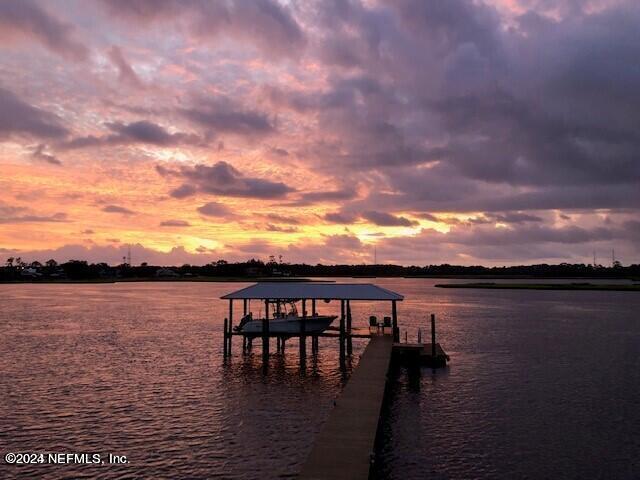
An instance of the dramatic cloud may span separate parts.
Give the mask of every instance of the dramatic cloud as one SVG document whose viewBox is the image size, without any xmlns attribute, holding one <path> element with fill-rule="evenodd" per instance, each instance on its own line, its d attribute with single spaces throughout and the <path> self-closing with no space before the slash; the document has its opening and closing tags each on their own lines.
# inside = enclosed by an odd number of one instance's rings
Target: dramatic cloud
<svg viewBox="0 0 640 480">
<path fill-rule="evenodd" d="M 354 223 L 357 219 L 356 215 L 340 212 L 332 212 L 324 215 L 324 219 L 329 222 L 333 223 L 342 224 L 349 224 Z"/>
<path fill-rule="evenodd" d="M 157 167 L 157 171 L 163 176 L 173 176 L 184 179 L 188 182 L 172 191 L 172 197 L 181 198 L 192 195 L 198 192 L 225 196 L 270 199 L 282 198 L 295 190 L 281 182 L 276 182 L 259 178 L 245 176 L 229 163 L 222 161 L 210 166 L 200 164 L 193 167 L 182 167 L 178 170 L 171 170 L 164 167 Z"/>
<path fill-rule="evenodd" d="M 46 231 L 23 221 L 0 228 L 0 246 L 27 251 L 54 250 L 85 229 L 96 228 L 84 247 L 117 238 L 167 251 L 182 244 L 185 261 L 206 258 L 212 252 L 230 259 L 279 253 L 302 261 L 369 262 L 376 247 L 379 260 L 406 263 L 521 263 L 527 261 L 588 261 L 594 250 L 614 250 L 626 263 L 640 259 L 637 227 L 640 215 L 640 85 L 639 2 L 631 0 L 526 0 L 254 1 L 150 0 L 79 2 L 78 8 L 61 9 L 45 1 L 0 2 L 0 169 L 0 202 L 29 202 L 29 210 L 6 211 L 4 218 L 48 218 L 60 209 L 73 214 L 73 222 L 48 222 Z"/>
<path fill-rule="evenodd" d="M 191 34 L 201 39 L 214 38 L 223 35 L 236 39 L 244 40 L 262 51 L 268 56 L 285 57 L 296 55 L 305 44 L 303 32 L 288 10 L 284 8 L 276 0 L 234 0 L 226 2 L 204 2 L 196 0 L 137 0 L 124 2 L 117 0 L 102 0 L 110 13 L 119 18 L 135 23 L 167 22 L 185 19 Z"/>
<path fill-rule="evenodd" d="M 93 136 L 77 137 L 59 146 L 64 149 L 73 149 L 103 146 L 125 145 L 132 144 L 147 144 L 159 146 L 169 146 L 183 144 L 200 145 L 204 145 L 203 141 L 198 136 L 184 133 L 170 133 L 162 127 L 151 122 L 147 121 L 138 121 L 126 124 L 117 121 L 104 124 L 113 133 L 99 137 Z"/>
<path fill-rule="evenodd" d="M 373 211 L 363 212 L 362 217 L 366 220 L 379 226 L 413 226 L 418 225 L 418 222 L 410 220 L 404 217 L 399 217 L 388 213 L 382 212 Z"/>
<path fill-rule="evenodd" d="M 316 203 L 325 202 L 341 203 L 345 201 L 350 200 L 356 197 L 356 192 L 353 190 L 344 188 L 346 189 L 312 192 L 302 193 L 299 199 L 292 203 L 295 205 L 302 206 L 307 205 L 311 205 Z"/>
<path fill-rule="evenodd" d="M 181 110 L 182 115 L 187 119 L 200 126 L 211 130 L 215 133 L 229 133 L 249 136 L 255 135 L 262 136 L 273 132 L 275 128 L 266 114 L 241 108 L 227 99 L 221 99 L 213 100 L 209 99 L 198 102 L 198 105 L 191 108 Z"/>
<path fill-rule="evenodd" d="M 16 38 L 34 39 L 52 51 L 67 58 L 75 60 L 85 60 L 88 56 L 88 48 L 74 37 L 74 29 L 71 25 L 56 18 L 50 14 L 43 8 L 30 0 L 13 1 L 9 0 L 0 0 L 0 39 L 9 40 Z"/>
<path fill-rule="evenodd" d="M 8 90 L 0 88 L 0 127 L 0 140 L 12 134 L 32 136 L 38 138 L 56 138 L 65 136 L 69 131 L 62 125 L 61 120 L 55 115 L 30 105 L 19 98 L 14 94 Z"/>
</svg>

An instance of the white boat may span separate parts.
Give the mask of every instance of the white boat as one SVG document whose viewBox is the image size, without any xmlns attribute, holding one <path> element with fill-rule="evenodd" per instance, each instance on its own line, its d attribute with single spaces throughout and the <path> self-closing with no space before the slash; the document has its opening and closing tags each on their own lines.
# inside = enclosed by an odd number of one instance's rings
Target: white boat
<svg viewBox="0 0 640 480">
<path fill-rule="evenodd" d="M 301 332 L 302 324 L 302 317 L 296 315 L 272 319 L 269 320 L 269 333 L 285 333 L 297 334 Z M 308 334 L 323 332 L 338 316 L 317 315 L 311 316 L 305 318 L 305 332 Z M 250 319 L 241 323 L 238 330 L 244 333 L 262 333 L 262 319 Z"/>
<path fill-rule="evenodd" d="M 298 314 L 295 306 L 295 302 L 289 302 L 289 310 L 282 311 L 280 307 L 284 307 L 285 302 L 280 302 L 272 316 L 269 320 L 269 333 L 296 334 L 302 332 L 302 323 L 303 317 Z M 315 314 L 304 318 L 305 330 L 306 334 L 322 333 L 338 316 L 322 315 Z M 235 327 L 235 331 L 251 334 L 257 334 L 262 333 L 263 318 L 253 319 L 252 314 L 250 313 L 242 318 L 239 325 Z"/>
</svg>

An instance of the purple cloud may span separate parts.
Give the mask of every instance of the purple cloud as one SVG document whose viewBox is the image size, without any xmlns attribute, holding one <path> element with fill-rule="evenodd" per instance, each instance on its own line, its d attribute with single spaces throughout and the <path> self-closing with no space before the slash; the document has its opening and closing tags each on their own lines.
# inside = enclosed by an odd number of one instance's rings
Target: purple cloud
<svg viewBox="0 0 640 480">
<path fill-rule="evenodd" d="M 110 13 L 116 17 L 132 23 L 146 25 L 157 21 L 168 22 L 185 21 L 190 34 L 200 39 L 214 39 L 220 36 L 226 36 L 251 44 L 268 57 L 290 57 L 298 55 L 306 44 L 304 33 L 292 15 L 291 10 L 272 0 L 233 0 L 226 2 L 204 2 L 196 0 L 135 0 L 123 2 L 118 0 L 102 0 Z"/>
<path fill-rule="evenodd" d="M 137 121 L 126 124 L 121 122 L 110 122 L 105 124 L 112 133 L 98 137 L 93 135 L 89 136 L 75 138 L 60 145 L 61 149 L 75 149 L 107 146 L 137 144 L 147 144 L 161 146 L 170 146 L 182 144 L 195 145 L 204 145 L 204 141 L 196 135 L 178 132 L 176 133 L 169 133 L 166 129 L 161 126 L 151 122 L 142 120 L 144 121 Z"/>
<path fill-rule="evenodd" d="M 0 36 L 4 37 L 21 36 L 34 39 L 50 50 L 71 60 L 87 60 L 89 53 L 88 48 L 74 37 L 74 30 L 73 26 L 54 17 L 43 8 L 30 0 L 13 1 L 9 0 L 0 0 Z"/>
<path fill-rule="evenodd" d="M 0 138 L 12 135 L 24 135 L 39 138 L 57 138 L 66 136 L 68 132 L 67 128 L 63 126 L 62 122 L 58 116 L 28 104 L 9 91 L 0 87 L 0 111 L 3 113 L 0 116 Z"/>
<path fill-rule="evenodd" d="M 206 216 L 211 217 L 228 217 L 232 215 L 231 210 L 226 206 L 220 203 L 216 202 L 209 202 L 197 208 L 197 211 Z"/>
<path fill-rule="evenodd" d="M 159 173 L 164 176 L 173 176 L 184 179 L 188 182 L 172 191 L 172 197 L 181 198 L 195 194 L 196 192 L 226 196 L 269 199 L 281 198 L 296 190 L 283 183 L 259 178 L 246 176 L 227 162 L 221 161 L 211 166 L 199 164 L 192 167 L 183 166 L 178 170 L 172 170 L 161 166 L 156 168 Z"/>
<path fill-rule="evenodd" d="M 376 225 L 381 226 L 403 226 L 408 227 L 418 225 L 417 221 L 407 219 L 407 218 L 399 216 L 395 216 L 386 212 L 370 211 L 362 213 L 362 217 L 366 220 Z"/>
</svg>

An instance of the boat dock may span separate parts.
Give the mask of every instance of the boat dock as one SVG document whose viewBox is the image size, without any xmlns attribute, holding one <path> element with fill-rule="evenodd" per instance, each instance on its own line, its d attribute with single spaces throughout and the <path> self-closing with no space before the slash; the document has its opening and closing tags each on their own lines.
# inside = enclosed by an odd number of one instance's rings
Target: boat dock
<svg viewBox="0 0 640 480">
<path fill-rule="evenodd" d="M 391 357 L 393 343 L 391 335 L 374 335 L 371 339 L 364 352 L 357 367 L 345 387 L 330 415 L 316 439 L 312 450 L 303 467 L 299 478 L 305 480 L 364 479 L 368 477 L 380 415 Z"/>
<path fill-rule="evenodd" d="M 431 343 L 423 343 L 419 329 L 417 343 L 408 343 L 405 335 L 405 342 L 401 344 L 396 303 L 405 299 L 402 295 L 372 284 L 309 283 L 260 283 L 220 297 L 229 301 L 229 316 L 224 319 L 223 330 L 224 335 L 223 352 L 225 359 L 232 355 L 232 339 L 238 336 L 243 337 L 242 354 L 251 352 L 253 340 L 261 340 L 262 346 L 263 366 L 266 372 L 269 362 L 270 340 L 275 336 L 278 353 L 284 353 L 286 341 L 293 337 L 298 339 L 301 367 L 306 362 L 306 339 L 310 336 L 312 353 L 318 353 L 318 337 L 338 340 L 340 368 L 345 369 L 345 357 L 352 355 L 351 338 L 370 338 L 369 342 L 317 438 L 298 478 L 306 480 L 319 479 L 368 479 L 374 455 L 375 443 L 391 362 L 414 367 L 427 366 L 434 368 L 446 366 L 449 357 L 435 339 L 435 315 L 431 315 Z M 375 316 L 370 316 L 368 328 L 353 326 L 350 304 L 355 301 L 381 301 L 390 304 L 390 315 L 379 322 Z M 339 326 L 310 330 L 310 323 L 323 317 L 316 312 L 316 302 L 328 302 L 338 299 L 340 306 Z M 301 314 L 283 317 L 279 309 L 284 301 L 302 303 Z M 242 301 L 243 316 L 238 328 L 233 328 L 234 301 Z M 264 305 L 264 318 L 254 319 L 251 314 L 251 300 L 258 301 L 258 305 Z M 284 317 L 296 325 L 286 330 L 274 328 Z M 242 325 L 248 321 L 254 322 L 251 329 L 243 330 Z M 268 315 L 270 307 L 274 308 L 276 317 Z M 307 312 L 307 301 L 312 311 Z"/>
</svg>

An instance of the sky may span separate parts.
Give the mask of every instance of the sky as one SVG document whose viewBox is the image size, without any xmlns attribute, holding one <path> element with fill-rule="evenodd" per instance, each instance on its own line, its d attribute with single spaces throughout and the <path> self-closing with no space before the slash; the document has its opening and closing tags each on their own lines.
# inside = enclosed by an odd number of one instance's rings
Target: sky
<svg viewBox="0 0 640 480">
<path fill-rule="evenodd" d="M 623 264 L 640 263 L 640 2 L 633 0 L 360 0 L 225 0 L 0 0 L 0 262 L 13 255 L 28 261 L 83 259 L 117 265 L 130 247 L 134 264 L 204 264 L 221 259 L 236 261 L 282 255 L 285 262 L 368 263 L 424 264 L 499 265 L 572 262 L 611 264 L 612 251 Z"/>
</svg>

